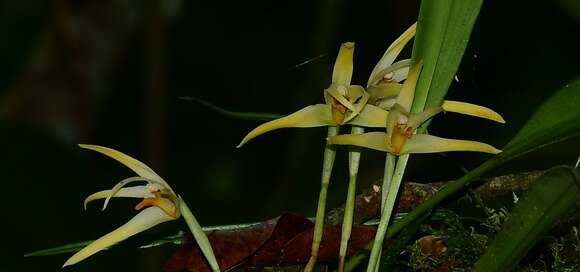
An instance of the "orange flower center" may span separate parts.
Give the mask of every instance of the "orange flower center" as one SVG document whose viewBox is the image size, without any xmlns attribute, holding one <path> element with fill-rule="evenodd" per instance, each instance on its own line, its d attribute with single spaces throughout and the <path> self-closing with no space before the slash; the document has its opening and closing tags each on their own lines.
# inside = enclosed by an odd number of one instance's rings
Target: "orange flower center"
<svg viewBox="0 0 580 272">
<path fill-rule="evenodd" d="M 144 199 L 139 203 L 135 206 L 135 210 L 139 210 L 149 206 L 157 206 L 170 216 L 176 218 L 177 216 L 175 204 L 169 199 L 162 196 L 162 193 L 159 191 L 150 192 L 154 195 L 154 198 L 146 198 Z"/>
<path fill-rule="evenodd" d="M 391 137 L 391 145 L 395 154 L 400 156 L 400 153 L 407 139 L 411 137 L 414 132 L 415 128 L 411 127 L 407 127 L 406 124 L 398 124 L 400 125 L 395 126 L 393 133 Z"/>
</svg>

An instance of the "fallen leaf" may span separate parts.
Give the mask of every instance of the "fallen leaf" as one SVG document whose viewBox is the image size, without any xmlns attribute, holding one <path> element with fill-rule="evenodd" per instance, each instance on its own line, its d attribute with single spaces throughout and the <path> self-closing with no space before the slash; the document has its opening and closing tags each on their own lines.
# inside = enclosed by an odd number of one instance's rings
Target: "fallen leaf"
<svg viewBox="0 0 580 272">
<path fill-rule="evenodd" d="M 309 259 L 313 233 L 314 224 L 304 217 L 290 214 L 284 214 L 277 218 L 236 230 L 220 230 L 209 233 L 208 237 L 222 271 L 233 269 L 240 270 L 257 270 L 262 267 L 272 267 L 306 263 Z M 164 267 L 167 272 L 190 271 L 211 271 L 199 248 L 190 235 L 186 235 L 181 245 Z M 338 258 L 341 232 L 341 225 L 325 225 L 319 256 L 319 262 L 336 262 Z M 370 226 L 354 225 L 347 253 L 348 257 L 365 246 L 374 238 L 376 228 Z"/>
</svg>

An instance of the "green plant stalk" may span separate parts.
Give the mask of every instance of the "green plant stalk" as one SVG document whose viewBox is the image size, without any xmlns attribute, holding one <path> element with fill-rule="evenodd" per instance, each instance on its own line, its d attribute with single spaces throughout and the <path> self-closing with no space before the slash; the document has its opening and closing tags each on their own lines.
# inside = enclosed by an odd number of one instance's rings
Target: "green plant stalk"
<svg viewBox="0 0 580 272">
<path fill-rule="evenodd" d="M 374 272 L 379 272 L 380 262 L 379 262 L 382 256 L 382 251 L 383 249 L 381 245 L 378 252 L 378 257 L 379 261 L 377 261 L 375 267 Z"/>
<path fill-rule="evenodd" d="M 382 209 L 381 218 L 378 226 L 373 245 L 369 259 L 369 263 L 367 267 L 367 272 L 375 272 L 378 268 L 383 243 L 388 228 L 388 224 L 394 208 L 395 202 L 402 180 L 409 157 L 409 154 L 399 156 L 397 163 L 385 202 L 384 208 Z"/>
<path fill-rule="evenodd" d="M 359 168 L 361 152 L 360 148 L 352 147 L 353 150 L 349 152 L 349 183 L 342 225 L 340 249 L 339 250 L 339 264 L 338 271 L 343 272 L 348 244 L 348 243 L 352 230 L 356 193 L 356 181 Z M 353 126 L 350 134 L 360 134 L 364 133 L 364 128 L 361 127 Z"/>
<path fill-rule="evenodd" d="M 396 156 L 388 152 L 385 159 L 384 175 L 383 177 L 381 197 L 381 204 L 380 209 L 382 214 L 387 198 L 393 178 L 396 164 L 397 160 Z M 381 246 L 377 255 L 379 259 L 382 254 L 382 246 Z M 375 272 L 379 272 L 379 265 L 375 265 Z"/>
<path fill-rule="evenodd" d="M 391 185 L 395 167 L 396 161 L 396 156 L 390 153 L 387 153 L 385 161 L 384 173 L 382 185 L 381 202 L 381 212 L 383 208 L 384 210 L 386 198 L 388 194 L 390 186 Z"/>
<path fill-rule="evenodd" d="M 183 199 L 179 198 L 179 205 L 181 214 L 186 222 L 194 238 L 198 244 L 202 252 L 206 258 L 213 272 L 220 272 L 219 266 L 216 259 L 214 254 L 210 243 L 205 233 L 193 214 L 186 204 Z"/>
<path fill-rule="evenodd" d="M 336 150 L 334 146 L 326 144 L 324 153 L 322 174 L 321 181 L 321 188 L 319 194 L 318 206 L 316 214 L 312 245 L 311 252 L 311 256 L 304 270 L 306 272 L 312 272 L 317 260 L 320 245 L 323 233 L 324 222 L 327 192 L 329 183 L 336 154 Z M 336 136 L 339 130 L 339 126 L 329 126 L 327 136 L 329 137 Z"/>
<path fill-rule="evenodd" d="M 490 159 L 457 180 L 449 183 L 440 191 L 432 197 L 428 199 L 420 205 L 415 208 L 399 221 L 392 225 L 386 235 L 387 239 L 392 237 L 416 219 L 430 210 L 442 201 L 453 194 L 462 189 L 467 187 L 474 179 L 494 168 L 496 164 L 495 159 Z"/>
<path fill-rule="evenodd" d="M 348 259 L 345 265 L 345 272 L 351 272 L 355 270 L 363 261 L 367 256 L 367 254 L 360 252 L 357 253 L 357 254 L 353 256 Z M 372 247 L 372 241 L 366 246 L 365 246 L 364 250 L 370 250 Z"/>
<path fill-rule="evenodd" d="M 233 111 L 217 106 L 212 103 L 199 98 L 193 97 L 179 97 L 180 100 L 193 101 L 202 105 L 225 116 L 235 119 L 255 121 L 267 121 L 276 119 L 287 116 L 283 114 L 262 112 L 247 112 Z"/>
</svg>

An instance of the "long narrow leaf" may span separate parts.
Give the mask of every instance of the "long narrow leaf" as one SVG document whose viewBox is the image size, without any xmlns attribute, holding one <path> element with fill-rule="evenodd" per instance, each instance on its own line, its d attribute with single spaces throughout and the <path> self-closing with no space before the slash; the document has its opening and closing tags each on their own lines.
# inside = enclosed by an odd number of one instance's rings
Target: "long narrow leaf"
<svg viewBox="0 0 580 272">
<path fill-rule="evenodd" d="M 250 112 L 232 111 L 215 105 L 207 101 L 194 97 L 179 97 L 179 99 L 187 101 L 193 101 L 202 105 L 216 112 L 231 118 L 236 119 L 246 120 L 267 121 L 277 119 L 285 116 L 286 115 L 276 113 L 258 112 Z"/>
<path fill-rule="evenodd" d="M 475 271 L 493 272 L 498 271 L 508 271 L 514 268 L 517 264 L 552 225 L 563 216 L 580 205 L 580 171 L 570 167 L 559 167 L 551 170 L 542 176 L 521 198 L 510 214 L 509 218 L 503 225 L 501 230 L 490 244 L 484 254 L 475 264 Z"/>
<path fill-rule="evenodd" d="M 426 107 L 440 106 L 456 73 L 468 42 L 472 30 L 480 10 L 483 0 L 422 0 L 413 52 L 413 62 L 423 61 L 423 69 L 417 85 L 412 112 L 420 112 Z"/>
</svg>

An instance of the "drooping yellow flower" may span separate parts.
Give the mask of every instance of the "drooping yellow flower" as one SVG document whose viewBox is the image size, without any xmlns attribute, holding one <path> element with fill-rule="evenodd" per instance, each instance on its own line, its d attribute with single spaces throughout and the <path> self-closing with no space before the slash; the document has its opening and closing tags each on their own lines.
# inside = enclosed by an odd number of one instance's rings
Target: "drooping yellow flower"
<svg viewBox="0 0 580 272">
<path fill-rule="evenodd" d="M 396 98 L 396 102 L 390 109 L 386 124 L 386 132 L 371 132 L 360 135 L 340 135 L 328 138 L 329 143 L 340 145 L 354 145 L 392 153 L 396 155 L 415 153 L 432 153 L 454 151 L 470 151 L 496 154 L 502 152 L 489 144 L 472 141 L 452 139 L 447 139 L 425 134 L 415 134 L 415 130 L 424 122 L 440 112 L 454 112 L 489 119 L 501 123 L 505 123 L 504 119 L 496 112 L 485 107 L 457 101 L 444 101 L 441 106 L 427 109 L 420 113 L 410 113 L 410 108 L 413 101 L 416 84 L 422 67 L 420 63 L 412 68 L 406 80 Z"/>
<path fill-rule="evenodd" d="M 186 204 L 173 190 L 166 181 L 145 164 L 129 156 L 110 148 L 93 145 L 78 145 L 83 148 L 93 150 L 117 160 L 135 172 L 138 176 L 125 179 L 117 183 L 112 189 L 97 192 L 87 197 L 84 202 L 84 206 L 93 201 L 100 199 L 104 199 L 103 211 L 112 198 L 119 197 L 140 198 L 144 199 L 135 206 L 135 210 L 143 210 L 122 226 L 96 240 L 75 254 L 66 261 L 63 267 L 75 264 L 102 250 L 161 223 L 177 219 L 183 216 L 213 270 L 220 271 L 208 240 Z M 148 184 L 124 188 L 127 184 L 144 180 Z"/>
</svg>

